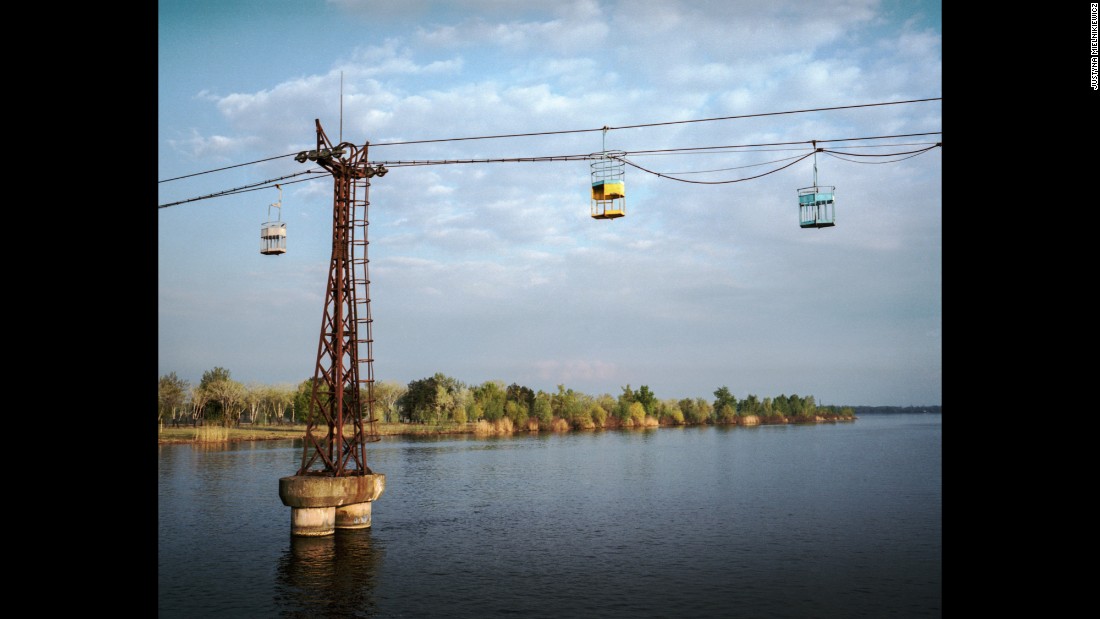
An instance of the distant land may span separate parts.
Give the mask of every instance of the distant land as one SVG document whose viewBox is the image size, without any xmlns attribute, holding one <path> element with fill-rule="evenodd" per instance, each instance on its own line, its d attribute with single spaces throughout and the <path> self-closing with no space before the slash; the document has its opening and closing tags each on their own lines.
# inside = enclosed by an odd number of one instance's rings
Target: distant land
<svg viewBox="0 0 1100 619">
<path fill-rule="evenodd" d="M 867 414 L 903 414 L 923 413 L 942 414 L 940 405 L 934 406 L 850 406 L 856 416 Z"/>
</svg>

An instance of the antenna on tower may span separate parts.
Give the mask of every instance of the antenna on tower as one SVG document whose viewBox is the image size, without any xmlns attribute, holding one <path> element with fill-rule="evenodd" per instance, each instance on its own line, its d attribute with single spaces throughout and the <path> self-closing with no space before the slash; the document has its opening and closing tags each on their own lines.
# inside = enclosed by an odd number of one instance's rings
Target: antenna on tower
<svg viewBox="0 0 1100 619">
<path fill-rule="evenodd" d="M 340 144 L 343 142 L 342 137 L 342 129 L 343 107 L 343 71 L 341 71 L 340 76 L 340 104 L 339 108 L 340 112 L 339 140 Z"/>
</svg>

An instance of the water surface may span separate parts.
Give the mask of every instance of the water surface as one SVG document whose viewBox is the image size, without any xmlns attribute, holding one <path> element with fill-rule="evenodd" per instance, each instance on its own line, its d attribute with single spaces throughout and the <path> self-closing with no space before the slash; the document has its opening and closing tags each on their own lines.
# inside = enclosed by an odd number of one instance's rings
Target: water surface
<svg viewBox="0 0 1100 619">
<path fill-rule="evenodd" d="M 301 455 L 299 444 L 288 440 L 212 446 L 166 445 L 159 447 L 158 616 L 163 617 L 714 617 L 940 617 L 942 572 L 941 414 L 866 415 L 855 422 L 798 426 L 670 428 L 490 438 L 471 437 L 387 438 L 368 447 L 369 464 L 387 477 L 387 490 L 373 507 L 373 528 L 316 539 L 290 537 L 290 510 L 278 498 L 278 477 L 294 474 Z"/>
</svg>

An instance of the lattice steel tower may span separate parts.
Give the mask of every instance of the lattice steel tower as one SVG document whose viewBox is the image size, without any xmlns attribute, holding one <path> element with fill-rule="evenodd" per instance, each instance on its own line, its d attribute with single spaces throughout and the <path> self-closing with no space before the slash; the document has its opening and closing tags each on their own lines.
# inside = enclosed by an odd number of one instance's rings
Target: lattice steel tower
<svg viewBox="0 0 1100 619">
<path fill-rule="evenodd" d="M 367 464 L 365 443 L 380 440 L 375 427 L 374 402 L 373 345 L 367 232 L 370 178 L 383 175 L 388 171 L 380 164 L 373 167 L 367 162 L 369 142 L 360 147 L 345 141 L 333 147 L 316 119 L 317 150 L 300 152 L 295 159 L 301 163 L 312 160 L 332 174 L 334 181 L 332 252 L 301 466 L 296 474 L 338 477 L 373 474 Z M 365 357 L 360 355 L 360 344 L 365 344 Z"/>
</svg>

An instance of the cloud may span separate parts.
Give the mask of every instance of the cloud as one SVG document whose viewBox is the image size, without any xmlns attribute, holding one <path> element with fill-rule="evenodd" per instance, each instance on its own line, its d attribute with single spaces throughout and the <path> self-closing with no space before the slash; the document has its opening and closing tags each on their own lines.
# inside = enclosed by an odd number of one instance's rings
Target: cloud
<svg viewBox="0 0 1100 619">
<path fill-rule="evenodd" d="M 218 135 L 202 136 L 193 128 L 187 138 L 169 138 L 165 140 L 168 145 L 175 150 L 196 159 L 225 160 L 236 156 L 259 143 L 259 139 L 254 136 L 232 137 Z"/>
<path fill-rule="evenodd" d="M 540 380 L 567 385 L 583 382 L 619 380 L 619 372 L 615 363 L 601 360 L 541 360 L 533 362 Z"/>
<path fill-rule="evenodd" d="M 391 171 L 371 184 L 371 272 L 378 359 L 385 359 L 384 377 L 405 381 L 441 371 L 470 380 L 528 381 L 538 389 L 561 384 L 598 393 L 630 381 L 689 396 L 704 396 L 735 374 L 754 393 L 789 384 L 835 401 L 847 393 L 887 393 L 891 387 L 866 385 L 860 367 L 886 362 L 923 368 L 938 354 L 942 218 L 939 150 L 896 164 L 875 165 L 818 156 L 818 177 L 838 190 L 836 229 L 799 229 L 795 190 L 813 182 L 812 158 L 752 181 L 720 185 L 685 183 L 627 168 L 627 218 L 602 222 L 590 218 L 590 161 L 511 161 L 413 166 L 399 162 L 491 160 L 586 154 L 608 147 L 632 150 L 804 141 L 793 145 L 715 152 L 643 154 L 631 159 L 650 170 L 698 181 L 731 180 L 775 169 L 777 160 L 810 152 L 808 141 L 942 129 L 939 102 L 578 133 L 556 132 L 937 96 L 940 89 L 940 35 L 891 21 L 877 2 L 404 2 L 330 2 L 330 6 L 362 36 L 268 80 L 225 79 L 198 92 L 186 112 L 164 118 L 191 128 L 165 139 L 161 165 L 204 159 L 235 162 L 313 147 L 313 120 L 318 117 L 332 140 L 340 130 L 340 79 L 343 71 L 343 137 L 356 142 L 370 140 L 371 161 L 386 161 Z M 319 289 L 327 264 L 333 183 L 324 179 L 285 188 L 284 215 L 289 222 L 291 251 L 278 263 L 250 264 L 265 197 L 246 195 L 161 215 L 161 261 L 203 271 L 200 288 L 247 264 L 249 273 L 287 274 L 285 285 L 268 281 L 282 308 L 302 307 L 292 357 L 305 357 L 303 377 L 315 352 Z M 166 284 L 163 341 L 179 342 L 177 321 L 219 316 L 263 294 L 236 281 L 217 304 L 191 298 Z M 211 191 L 305 169 L 286 159 L 251 167 Z M 546 135 L 399 145 L 394 142 L 539 132 Z M 282 271 L 290 264 L 313 265 L 311 270 Z M 896 393 L 910 393 L 894 375 Z"/>
</svg>

